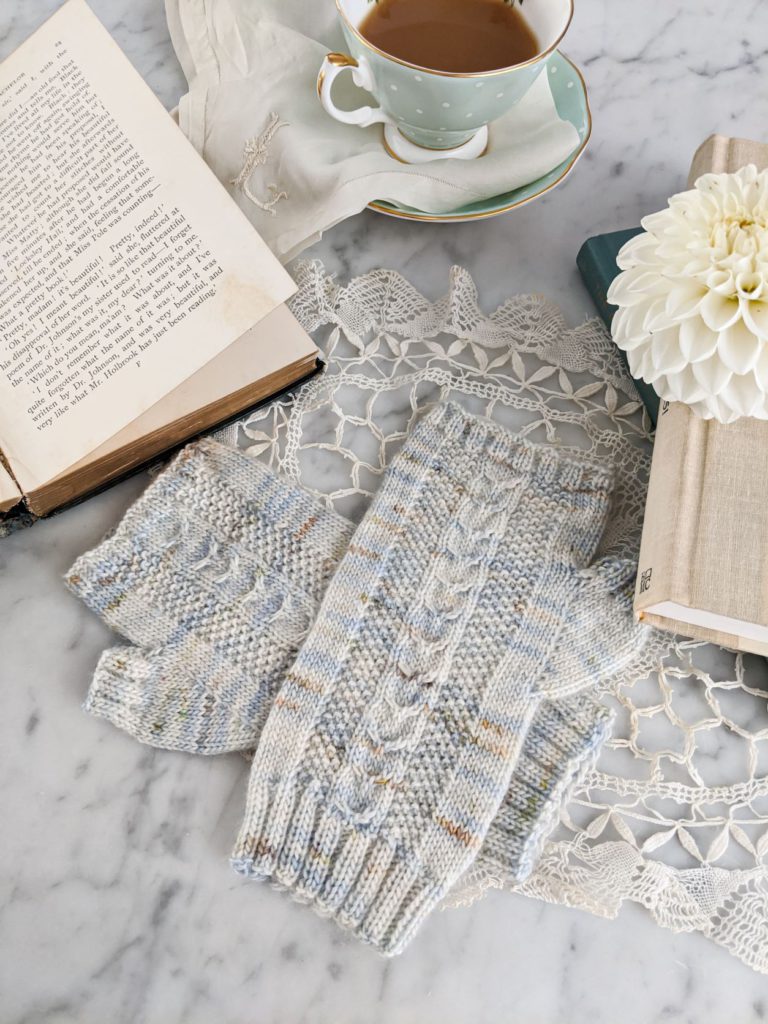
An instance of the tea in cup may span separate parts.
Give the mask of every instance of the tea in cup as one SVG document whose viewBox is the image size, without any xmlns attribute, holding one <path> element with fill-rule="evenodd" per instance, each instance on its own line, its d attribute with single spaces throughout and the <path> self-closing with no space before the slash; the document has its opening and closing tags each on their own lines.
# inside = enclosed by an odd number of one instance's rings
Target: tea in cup
<svg viewBox="0 0 768 1024">
<path fill-rule="evenodd" d="M 318 78 L 318 92 L 326 112 L 343 123 L 365 126 L 380 122 L 385 124 L 385 142 L 394 156 L 409 163 L 442 158 L 471 159 L 483 154 L 488 142 L 488 124 L 514 107 L 528 91 L 565 34 L 573 14 L 573 0 L 500 0 L 335 0 L 349 52 L 327 54 Z M 365 105 L 353 110 L 342 110 L 331 98 L 335 78 L 348 69 L 355 84 L 371 94 L 379 106 Z"/>
</svg>

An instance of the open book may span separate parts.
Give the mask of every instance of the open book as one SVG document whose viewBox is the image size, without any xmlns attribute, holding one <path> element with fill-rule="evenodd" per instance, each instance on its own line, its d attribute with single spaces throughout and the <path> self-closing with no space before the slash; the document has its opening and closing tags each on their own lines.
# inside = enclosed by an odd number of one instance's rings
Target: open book
<svg viewBox="0 0 768 1024">
<path fill-rule="evenodd" d="M 82 0 L 70 0 L 0 66 L 0 516 L 24 500 L 31 513 L 42 516 L 91 492 L 193 436 L 228 419 L 314 372 L 318 350 L 283 304 L 295 290 L 293 282 Z"/>
</svg>

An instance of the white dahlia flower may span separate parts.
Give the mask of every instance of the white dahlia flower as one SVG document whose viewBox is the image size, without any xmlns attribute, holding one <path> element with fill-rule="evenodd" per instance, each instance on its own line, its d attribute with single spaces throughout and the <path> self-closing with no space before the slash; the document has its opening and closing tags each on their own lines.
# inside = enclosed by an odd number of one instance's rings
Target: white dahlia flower
<svg viewBox="0 0 768 1024">
<path fill-rule="evenodd" d="M 632 375 L 648 381 L 663 399 L 687 403 L 697 415 L 727 423 L 746 415 L 768 420 L 768 173 L 750 165 L 732 174 L 706 174 L 696 181 L 694 189 L 672 196 L 666 209 L 642 219 L 643 232 L 628 242 L 617 257 L 621 272 L 608 290 L 608 300 L 619 307 L 612 325 L 613 340 L 626 352 Z"/>
</svg>

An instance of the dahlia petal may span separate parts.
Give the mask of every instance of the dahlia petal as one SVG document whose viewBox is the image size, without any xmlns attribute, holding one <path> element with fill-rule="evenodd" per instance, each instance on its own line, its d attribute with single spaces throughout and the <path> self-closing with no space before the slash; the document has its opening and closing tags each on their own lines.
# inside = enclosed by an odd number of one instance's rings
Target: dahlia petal
<svg viewBox="0 0 768 1024">
<path fill-rule="evenodd" d="M 616 341 L 617 346 L 627 353 L 634 351 L 640 347 L 649 345 L 650 334 L 645 333 L 641 333 L 643 334 L 634 336 L 622 341 Z"/>
<path fill-rule="evenodd" d="M 763 392 L 756 382 L 754 374 L 750 373 L 733 376 L 726 393 L 720 397 L 725 401 L 736 411 L 745 416 L 751 416 L 753 410 L 761 405 L 763 400 Z"/>
<path fill-rule="evenodd" d="M 695 409 L 696 415 L 708 420 L 714 419 L 721 423 L 726 424 L 734 422 L 740 418 L 740 414 L 733 409 L 727 401 L 723 401 L 720 397 L 714 396 L 711 396 L 701 401 Z"/>
<path fill-rule="evenodd" d="M 701 305 L 707 294 L 707 289 L 695 282 L 686 282 L 673 285 L 667 296 L 666 309 L 669 316 L 677 320 L 696 314 L 700 311 Z"/>
<path fill-rule="evenodd" d="M 730 408 L 726 404 L 721 401 L 720 404 L 720 414 L 721 418 L 720 421 L 726 425 L 733 423 L 740 419 L 740 415 L 737 411 Z"/>
<path fill-rule="evenodd" d="M 654 386 L 655 388 L 659 386 L 661 380 L 667 376 L 666 368 L 658 364 L 649 350 L 643 354 L 641 367 L 642 371 L 640 375 L 646 382 Z"/>
<path fill-rule="evenodd" d="M 711 255 L 708 253 L 703 255 L 699 254 L 695 255 L 683 263 L 679 271 L 683 276 L 693 278 L 699 275 L 705 275 L 711 267 L 712 261 Z"/>
<path fill-rule="evenodd" d="M 657 267 L 662 266 L 666 269 L 670 266 L 685 262 L 688 258 L 686 249 L 688 240 L 686 232 L 686 237 L 682 238 L 675 236 L 665 236 L 655 249 L 654 258 L 654 262 Z"/>
<path fill-rule="evenodd" d="M 741 300 L 740 305 L 742 318 L 752 332 L 763 338 L 768 338 L 768 302 L 762 301 L 753 301 Z"/>
<path fill-rule="evenodd" d="M 650 351 L 648 346 L 642 346 L 634 350 L 627 352 L 628 363 L 630 367 L 631 375 L 635 378 L 640 378 L 649 382 L 649 376 L 653 374 L 654 366 Z"/>
<path fill-rule="evenodd" d="M 631 281 L 627 283 L 627 287 L 634 292 L 642 292 L 646 294 L 666 294 L 669 288 L 668 281 L 661 275 L 657 269 L 651 270 L 642 267 L 638 267 L 633 270 L 633 277 Z"/>
<path fill-rule="evenodd" d="M 700 191 L 709 191 L 714 194 L 718 194 L 722 193 L 723 187 L 723 180 L 726 176 L 725 172 L 715 171 L 711 171 L 702 175 L 695 183 L 695 188 Z"/>
<path fill-rule="evenodd" d="M 642 374 L 640 372 L 640 364 L 641 358 L 640 354 L 641 350 L 635 349 L 636 350 L 627 351 L 626 355 L 627 359 L 627 364 L 629 368 L 630 374 L 634 379 L 642 378 Z"/>
<path fill-rule="evenodd" d="M 651 338 L 651 350 L 654 361 L 664 372 L 669 374 L 679 372 L 689 362 L 681 351 L 679 343 L 679 330 L 673 327 L 653 334 Z"/>
<path fill-rule="evenodd" d="M 762 346 L 760 339 L 749 329 L 741 318 L 719 334 L 718 352 L 724 364 L 736 374 L 745 374 L 753 368 L 760 354 Z"/>
<path fill-rule="evenodd" d="M 702 419 L 709 420 L 714 418 L 719 419 L 720 401 L 714 396 L 708 396 L 697 403 L 694 413 Z"/>
<path fill-rule="evenodd" d="M 629 240 L 621 249 L 617 257 L 617 264 L 621 270 L 631 269 L 637 266 L 650 266 L 656 263 L 656 251 L 657 241 L 654 236 L 643 232 Z"/>
<path fill-rule="evenodd" d="M 688 362 L 694 363 L 710 357 L 717 349 L 719 333 L 711 330 L 707 326 L 699 316 L 686 318 L 679 323 L 679 342 L 681 351 Z"/>
<path fill-rule="evenodd" d="M 712 330 L 719 331 L 724 330 L 741 317 L 739 301 L 735 299 L 725 297 L 715 292 L 709 292 L 701 304 L 701 315 L 703 320 Z"/>
<path fill-rule="evenodd" d="M 646 233 L 660 235 L 672 221 L 669 209 L 665 209 L 651 214 L 647 215 L 641 219 L 641 226 Z"/>
<path fill-rule="evenodd" d="M 645 301 L 645 295 L 640 291 L 634 290 L 632 286 L 634 282 L 644 271 L 635 268 L 624 271 L 615 278 L 608 289 L 607 298 L 609 303 L 619 306 L 628 306 Z"/>
<path fill-rule="evenodd" d="M 759 356 L 757 360 L 753 371 L 761 388 L 768 393 L 768 343 L 763 342 Z"/>
<path fill-rule="evenodd" d="M 662 375 L 653 382 L 652 388 L 661 399 L 669 401 L 673 400 L 671 393 L 669 389 L 668 382 L 666 375 Z"/>
<path fill-rule="evenodd" d="M 700 400 L 706 396 L 707 392 L 695 376 L 691 366 L 686 366 L 678 373 L 668 377 L 669 388 L 675 399 L 689 405 Z"/>
<path fill-rule="evenodd" d="M 644 340 L 647 335 L 643 325 L 646 312 L 647 303 L 619 308 L 614 316 L 611 327 L 613 339 L 619 347 L 625 348 L 630 342 Z"/>
<path fill-rule="evenodd" d="M 724 269 L 714 269 L 709 272 L 706 277 L 706 284 L 709 289 L 727 297 L 732 296 L 736 290 L 735 278 L 732 271 Z"/>
<path fill-rule="evenodd" d="M 709 358 L 691 365 L 691 369 L 696 379 L 709 394 L 717 395 L 728 386 L 733 373 L 727 368 L 718 355 L 714 355 Z"/>
<path fill-rule="evenodd" d="M 666 313 L 666 296 L 661 296 L 652 300 L 648 305 L 644 319 L 644 327 L 649 333 L 663 330 L 674 325 L 674 320 Z"/>
<path fill-rule="evenodd" d="M 754 255 L 748 255 L 734 262 L 733 268 L 735 289 L 738 295 L 748 300 L 759 300 L 763 292 L 764 284 L 764 276 L 755 267 Z"/>
</svg>

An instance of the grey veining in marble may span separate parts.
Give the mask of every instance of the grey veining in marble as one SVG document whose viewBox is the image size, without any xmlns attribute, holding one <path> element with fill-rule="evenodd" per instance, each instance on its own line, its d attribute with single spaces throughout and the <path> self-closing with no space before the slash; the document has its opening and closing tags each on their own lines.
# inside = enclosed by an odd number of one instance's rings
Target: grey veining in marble
<svg viewBox="0 0 768 1024">
<path fill-rule="evenodd" d="M 91 671 L 109 636 L 92 615 L 66 593 L 59 579 L 76 555 L 99 540 L 145 483 L 137 478 L 49 522 L 0 542 L 0 821 L 0 1024 L 237 1024 L 363 1024 L 460 1024 L 545 1024 L 758 1021 L 768 1018 L 768 982 L 702 938 L 661 931 L 640 908 L 627 907 L 616 922 L 499 893 L 468 910 L 434 915 L 405 957 L 389 963 L 344 937 L 336 928 L 264 886 L 244 884 L 226 863 L 244 801 L 245 762 L 238 757 L 207 760 L 149 751 L 79 710 Z M 768 123 L 768 7 L 760 0 L 647 3 L 635 0 L 580 0 L 565 49 L 585 70 L 596 120 L 592 145 L 569 182 L 541 200 L 495 222 L 426 227 L 366 213 L 335 229 L 312 251 L 343 278 L 379 266 L 395 267 L 433 297 L 444 291 L 451 263 L 465 264 L 475 277 L 486 309 L 515 291 L 547 291 L 575 323 L 593 312 L 573 265 L 578 245 L 591 233 L 632 225 L 683 184 L 693 148 L 712 130 L 760 138 Z M 92 0 L 94 8 L 164 103 L 172 107 L 185 86 L 170 46 L 160 0 Z M 58 4 L 57 0 L 1 0 L 0 57 L 9 54 Z"/>
</svg>

